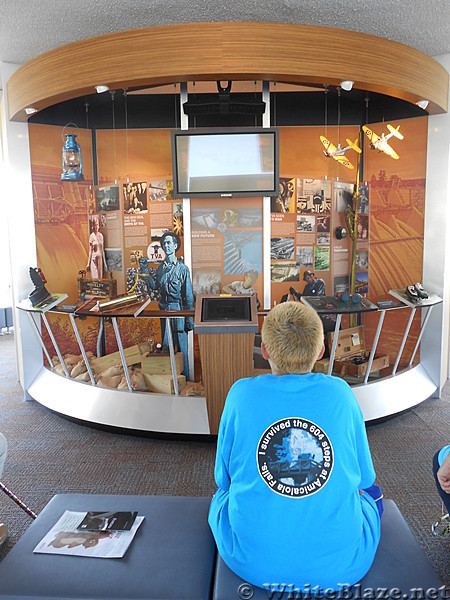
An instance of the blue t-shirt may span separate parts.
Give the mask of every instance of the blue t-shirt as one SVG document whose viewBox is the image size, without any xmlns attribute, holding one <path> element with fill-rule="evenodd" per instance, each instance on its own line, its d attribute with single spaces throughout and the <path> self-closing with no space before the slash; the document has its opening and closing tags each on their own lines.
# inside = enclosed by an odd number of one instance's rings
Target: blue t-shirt
<svg viewBox="0 0 450 600">
<path fill-rule="evenodd" d="M 341 379 L 321 374 L 267 376 L 238 380 L 229 391 L 219 428 L 215 474 L 218 489 L 211 502 L 209 521 L 220 555 L 231 569 L 247 582 L 260 587 L 281 582 L 305 590 L 316 587 L 336 589 L 359 581 L 371 567 L 380 537 L 380 517 L 374 501 L 368 494 L 360 495 L 358 491 L 374 484 L 375 476 L 361 410 L 349 386 Z"/>
<path fill-rule="evenodd" d="M 441 467 L 447 455 L 450 454 L 450 445 L 446 445 L 448 446 L 444 446 L 439 452 L 438 457 L 439 466 L 440 465 Z"/>
</svg>

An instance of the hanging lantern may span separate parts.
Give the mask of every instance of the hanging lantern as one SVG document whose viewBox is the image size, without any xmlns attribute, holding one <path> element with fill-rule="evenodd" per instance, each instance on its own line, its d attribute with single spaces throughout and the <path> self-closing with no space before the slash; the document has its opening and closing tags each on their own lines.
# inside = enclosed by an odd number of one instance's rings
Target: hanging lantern
<svg viewBox="0 0 450 600">
<path fill-rule="evenodd" d="M 65 138 L 64 144 L 62 150 L 62 166 L 63 172 L 61 176 L 61 180 L 70 181 L 77 181 L 84 180 L 84 177 L 82 173 L 82 160 L 80 147 L 76 140 L 77 135 L 73 133 L 64 134 L 67 127 L 72 126 L 78 128 L 75 124 L 70 123 L 64 127 L 62 135 L 63 139 Z"/>
</svg>

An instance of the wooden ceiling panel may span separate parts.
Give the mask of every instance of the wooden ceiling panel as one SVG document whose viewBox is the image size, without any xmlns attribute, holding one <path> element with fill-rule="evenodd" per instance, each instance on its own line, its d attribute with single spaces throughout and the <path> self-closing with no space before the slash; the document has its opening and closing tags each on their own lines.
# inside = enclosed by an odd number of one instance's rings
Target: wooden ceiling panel
<svg viewBox="0 0 450 600">
<path fill-rule="evenodd" d="M 290 84 L 305 84 L 338 85 L 342 79 L 352 79 L 356 88 L 381 93 L 414 103 L 422 99 L 430 100 L 428 113 L 448 112 L 448 73 L 437 61 L 414 49 L 395 42 L 360 33 L 314 26 L 274 23 L 228 22 L 223 23 L 194 23 L 136 29 L 92 38 L 57 48 L 34 59 L 17 70 L 9 80 L 7 89 L 10 120 L 26 121 L 25 107 L 32 107 L 41 110 L 58 102 L 93 93 L 96 84 L 106 84 L 112 89 L 144 87 L 189 81 L 231 80 L 236 81 L 269 80 Z"/>
</svg>

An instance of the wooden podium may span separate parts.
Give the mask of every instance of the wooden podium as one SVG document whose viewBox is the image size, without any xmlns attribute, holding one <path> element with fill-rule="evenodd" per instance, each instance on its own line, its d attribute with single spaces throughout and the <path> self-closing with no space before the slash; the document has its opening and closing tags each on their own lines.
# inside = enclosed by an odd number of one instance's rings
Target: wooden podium
<svg viewBox="0 0 450 600">
<path fill-rule="evenodd" d="M 218 295 L 198 295 L 196 301 L 196 308 L 194 322 L 194 331 L 198 334 L 204 386 L 205 386 L 208 415 L 211 434 L 216 435 L 218 431 L 220 419 L 227 394 L 233 383 L 239 379 L 252 376 L 253 370 L 253 351 L 255 334 L 258 330 L 258 319 L 255 295 L 222 296 Z"/>
</svg>

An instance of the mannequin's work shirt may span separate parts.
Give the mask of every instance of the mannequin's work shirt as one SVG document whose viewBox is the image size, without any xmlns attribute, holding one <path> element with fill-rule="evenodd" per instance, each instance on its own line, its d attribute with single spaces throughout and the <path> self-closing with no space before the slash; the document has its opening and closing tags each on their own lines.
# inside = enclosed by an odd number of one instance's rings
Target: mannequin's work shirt
<svg viewBox="0 0 450 600">
<path fill-rule="evenodd" d="M 215 474 L 218 489 L 211 502 L 209 521 L 220 555 L 232 570 L 249 583 L 262 587 L 280 582 L 305 590 L 336 588 L 358 582 L 371 567 L 380 536 L 380 517 L 374 501 L 366 492 L 361 496 L 358 491 L 374 484 L 375 476 L 362 414 L 353 392 L 344 380 L 326 375 L 309 373 L 305 375 L 266 375 L 237 381 L 229 391 L 219 428 Z"/>
</svg>

